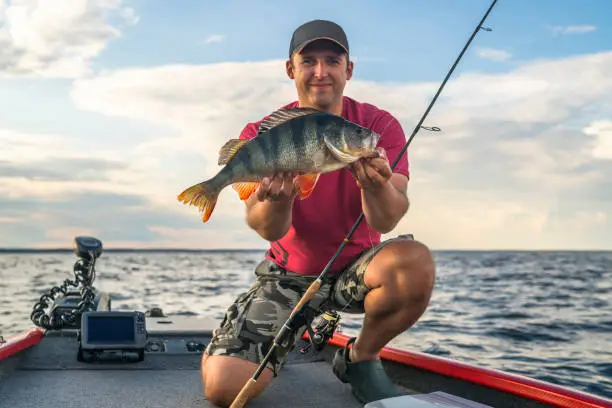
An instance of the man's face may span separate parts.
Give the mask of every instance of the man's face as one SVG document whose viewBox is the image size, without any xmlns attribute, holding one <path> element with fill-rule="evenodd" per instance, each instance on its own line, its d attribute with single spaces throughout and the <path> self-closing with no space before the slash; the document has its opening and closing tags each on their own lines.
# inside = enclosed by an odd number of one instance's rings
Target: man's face
<svg viewBox="0 0 612 408">
<path fill-rule="evenodd" d="M 305 47 L 301 53 L 294 55 L 292 60 L 287 61 L 287 72 L 290 78 L 294 79 L 300 101 L 320 109 L 325 110 L 341 100 L 346 82 L 352 75 L 353 64 L 347 60 L 346 54 L 341 53 L 338 46 L 329 41 L 323 40 L 318 40 Z"/>
</svg>

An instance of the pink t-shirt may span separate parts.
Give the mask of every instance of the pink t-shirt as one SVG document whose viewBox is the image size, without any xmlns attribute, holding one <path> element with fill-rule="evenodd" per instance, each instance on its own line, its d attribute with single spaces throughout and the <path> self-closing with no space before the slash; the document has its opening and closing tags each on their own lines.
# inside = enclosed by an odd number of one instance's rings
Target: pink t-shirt
<svg viewBox="0 0 612 408">
<path fill-rule="evenodd" d="M 288 270 L 303 275 L 317 275 L 321 273 L 350 230 L 362 211 L 361 200 L 361 191 L 352 175 L 345 168 L 321 175 L 311 196 L 304 200 L 295 199 L 292 211 L 292 223 L 286 235 L 278 241 L 272 242 L 265 256 Z M 385 148 L 391 166 L 394 161 L 406 142 L 406 138 L 399 121 L 389 113 L 370 104 L 358 102 L 346 96 L 343 99 L 343 118 L 381 134 L 378 146 Z M 361 222 L 348 243 L 336 259 L 327 274 L 333 275 L 343 270 L 363 251 L 379 243 L 381 235 L 369 226 L 365 218 Z M 240 135 L 240 139 L 251 139 L 257 135 L 259 125 L 265 118 L 259 121 L 247 124 Z M 407 152 L 405 152 L 393 171 L 409 176 Z M 280 108 L 293 108 L 299 106 L 297 101 Z"/>
</svg>

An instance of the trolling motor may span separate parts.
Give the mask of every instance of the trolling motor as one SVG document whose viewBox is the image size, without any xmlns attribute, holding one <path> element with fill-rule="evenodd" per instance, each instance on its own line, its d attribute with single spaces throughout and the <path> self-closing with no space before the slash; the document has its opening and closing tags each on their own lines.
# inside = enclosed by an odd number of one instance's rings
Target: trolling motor
<svg viewBox="0 0 612 408">
<path fill-rule="evenodd" d="M 81 316 L 85 311 L 109 311 L 111 307 L 110 297 L 107 293 L 99 291 L 92 286 L 95 276 L 95 262 L 101 255 L 103 251 L 103 246 L 101 241 L 93 237 L 77 236 L 73 242 L 73 251 L 78 258 L 73 267 L 75 280 L 66 279 L 63 284 L 54 287 L 40 297 L 39 301 L 34 306 L 31 315 L 32 322 L 37 326 L 47 330 L 76 329 L 80 328 Z M 48 312 L 44 311 L 49 307 L 48 301 L 53 302 Z M 76 288 L 71 290 L 69 286 Z"/>
<path fill-rule="evenodd" d="M 325 346 L 328 340 L 332 338 L 335 331 L 339 325 L 340 315 L 334 311 L 326 311 L 313 329 L 311 325 L 307 325 L 307 329 L 309 336 L 309 343 L 304 347 L 300 349 L 300 353 L 304 354 L 312 347 L 316 352 L 320 352 Z"/>
</svg>

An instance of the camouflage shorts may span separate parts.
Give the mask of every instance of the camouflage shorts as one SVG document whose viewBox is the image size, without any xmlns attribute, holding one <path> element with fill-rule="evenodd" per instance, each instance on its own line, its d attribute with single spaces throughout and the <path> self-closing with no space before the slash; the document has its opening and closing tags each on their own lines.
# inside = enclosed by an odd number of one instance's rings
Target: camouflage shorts
<svg viewBox="0 0 612 408">
<path fill-rule="evenodd" d="M 305 276 L 296 274 L 286 270 L 266 258 L 255 269 L 256 281 L 247 292 L 240 294 L 228 308 L 219 328 L 214 330 L 212 339 L 205 351 L 210 355 L 223 355 L 240 357 L 260 365 L 281 326 L 285 323 L 294 307 L 317 276 Z M 292 331 L 277 348 L 269 360 L 267 365 L 276 376 L 287 359 L 287 355 L 294 347 L 295 341 L 301 337 L 306 329 L 306 324 L 310 324 L 315 317 L 327 310 L 334 310 L 351 313 L 364 313 L 364 297 L 369 290 L 364 283 L 364 273 L 369 263 L 380 249 L 391 242 L 401 239 L 413 239 L 412 234 L 405 234 L 385 241 L 365 251 L 343 271 L 336 275 L 326 278 L 319 291 L 309 303 L 306 316 L 297 330 Z"/>
</svg>

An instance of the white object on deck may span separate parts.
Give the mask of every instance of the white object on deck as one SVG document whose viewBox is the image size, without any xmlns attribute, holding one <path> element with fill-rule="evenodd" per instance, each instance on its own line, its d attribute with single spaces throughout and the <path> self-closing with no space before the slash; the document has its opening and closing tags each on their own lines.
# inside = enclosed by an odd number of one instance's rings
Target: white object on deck
<svg viewBox="0 0 612 408">
<path fill-rule="evenodd" d="M 492 408 L 492 407 L 443 392 L 438 391 L 436 392 L 427 394 L 407 395 L 380 400 L 367 403 L 363 408 Z"/>
</svg>

